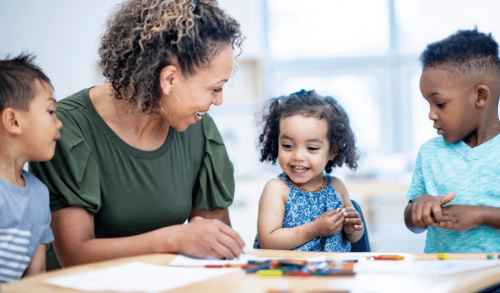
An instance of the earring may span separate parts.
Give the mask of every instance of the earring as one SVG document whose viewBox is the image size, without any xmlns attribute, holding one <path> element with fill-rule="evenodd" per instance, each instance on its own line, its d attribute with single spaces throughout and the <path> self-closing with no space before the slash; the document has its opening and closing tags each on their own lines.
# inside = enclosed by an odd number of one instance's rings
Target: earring
<svg viewBox="0 0 500 293">
<path fill-rule="evenodd" d="M 175 115 L 179 111 L 180 105 L 180 101 L 178 97 L 175 93 L 172 92 L 177 99 L 178 104 L 177 111 L 176 109 L 175 113 L 171 114 L 166 113 L 164 110 L 160 104 L 160 108 L 164 114 L 170 117 Z"/>
</svg>

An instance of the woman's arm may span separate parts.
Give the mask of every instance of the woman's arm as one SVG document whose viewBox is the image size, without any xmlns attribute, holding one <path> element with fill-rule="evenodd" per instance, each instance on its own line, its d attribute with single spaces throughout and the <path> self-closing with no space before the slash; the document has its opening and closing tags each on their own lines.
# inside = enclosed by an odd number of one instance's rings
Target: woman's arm
<svg viewBox="0 0 500 293">
<path fill-rule="evenodd" d="M 57 257 L 62 267 L 70 266 L 132 256 L 155 253 L 176 253 L 183 252 L 198 257 L 235 258 L 241 254 L 244 244 L 238 234 L 228 226 L 217 220 L 209 220 L 198 217 L 193 218 L 187 225 L 175 225 L 159 229 L 146 233 L 128 237 L 96 239 L 94 229 L 94 216 L 82 207 L 73 206 L 53 212 L 51 226 L 55 239 L 53 243 Z"/>
<path fill-rule="evenodd" d="M 221 209 L 216 209 L 212 211 L 199 210 L 193 207 L 190 214 L 189 219 L 190 222 L 192 218 L 199 216 L 197 217 L 201 217 L 205 219 L 214 219 L 219 220 L 230 227 L 231 227 L 231 225 L 228 211 L 226 208 L 225 210 Z"/>
<path fill-rule="evenodd" d="M 262 194 L 259 205 L 258 226 L 258 236 L 260 245 L 264 249 L 294 249 L 306 243 L 319 236 L 329 236 L 335 234 L 336 227 L 340 233 L 342 213 L 332 212 L 328 212 L 323 214 L 314 221 L 292 228 L 282 228 L 286 202 L 289 190 L 286 184 L 280 179 L 272 179 L 266 185 Z"/>
<path fill-rule="evenodd" d="M 332 176 L 332 187 L 336 190 L 340 197 L 342 201 L 342 205 L 344 216 L 344 232 L 349 242 L 354 243 L 358 241 L 362 236 L 364 232 L 364 229 L 360 214 L 356 211 L 352 204 L 347 190 L 345 186 L 342 181 Z"/>
<path fill-rule="evenodd" d="M 23 277 L 31 276 L 43 273 L 46 271 L 46 255 L 45 244 L 39 244 L 34 256 L 30 263 L 23 274 Z"/>
</svg>

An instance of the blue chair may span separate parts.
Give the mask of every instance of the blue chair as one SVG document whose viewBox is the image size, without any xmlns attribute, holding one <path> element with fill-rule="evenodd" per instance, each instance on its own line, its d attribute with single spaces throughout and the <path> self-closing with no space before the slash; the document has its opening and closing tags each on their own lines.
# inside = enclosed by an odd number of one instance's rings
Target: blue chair
<svg viewBox="0 0 500 293">
<path fill-rule="evenodd" d="M 498 284 L 488 288 L 481 291 L 478 292 L 480 293 L 500 293 L 500 284 Z"/>
<path fill-rule="evenodd" d="M 368 235 L 367 229 L 361 208 L 357 202 L 353 200 L 351 200 L 353 206 L 360 215 L 364 228 L 364 233 L 362 237 L 356 242 L 351 244 L 351 252 L 371 252 Z"/>
</svg>

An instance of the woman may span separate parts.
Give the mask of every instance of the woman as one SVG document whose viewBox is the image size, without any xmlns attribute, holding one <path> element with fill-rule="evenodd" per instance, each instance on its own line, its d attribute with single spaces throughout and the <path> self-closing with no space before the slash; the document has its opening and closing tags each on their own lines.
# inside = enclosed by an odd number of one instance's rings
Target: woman
<svg viewBox="0 0 500 293">
<path fill-rule="evenodd" d="M 238 234 L 231 229 L 227 208 L 232 202 L 234 191 L 233 169 L 219 133 L 211 117 L 205 114 L 211 106 L 222 104 L 222 87 L 231 75 L 233 67 L 233 48 L 240 48 L 242 40 L 239 23 L 223 12 L 214 0 L 132 0 L 120 5 L 114 14 L 109 18 L 99 51 L 103 73 L 109 82 L 77 93 L 59 102 L 57 113 L 64 126 L 54 159 L 45 163 L 31 163 L 30 170 L 48 186 L 51 193 L 52 227 L 56 239 L 47 254 L 47 269 L 62 267 L 129 256 L 160 252 L 185 253 L 200 257 L 235 258 L 241 253 L 244 243 Z M 182 225 L 188 218 L 189 224 Z"/>
</svg>

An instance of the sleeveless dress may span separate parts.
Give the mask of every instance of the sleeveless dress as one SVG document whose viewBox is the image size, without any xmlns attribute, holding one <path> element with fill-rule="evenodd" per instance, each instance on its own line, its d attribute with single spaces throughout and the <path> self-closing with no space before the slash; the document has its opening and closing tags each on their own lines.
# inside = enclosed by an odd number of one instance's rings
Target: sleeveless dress
<svg viewBox="0 0 500 293">
<path fill-rule="evenodd" d="M 283 178 L 290 189 L 290 193 L 286 204 L 284 218 L 282 228 L 293 228 L 312 221 L 327 211 L 342 207 L 342 202 L 337 192 L 331 185 L 331 176 L 327 174 L 327 185 L 321 190 L 315 193 L 310 192 L 299 189 L 293 186 L 288 179 L 287 175 L 283 173 L 277 176 Z M 327 237 L 318 237 L 294 249 L 296 251 L 313 251 L 336 252 L 350 252 L 351 248 L 351 243 L 343 236 L 343 232 Z M 254 244 L 254 248 L 259 249 L 261 248 L 257 235 Z"/>
</svg>

